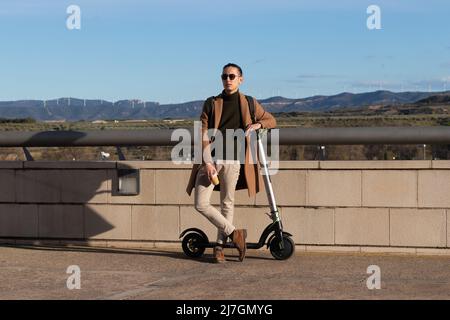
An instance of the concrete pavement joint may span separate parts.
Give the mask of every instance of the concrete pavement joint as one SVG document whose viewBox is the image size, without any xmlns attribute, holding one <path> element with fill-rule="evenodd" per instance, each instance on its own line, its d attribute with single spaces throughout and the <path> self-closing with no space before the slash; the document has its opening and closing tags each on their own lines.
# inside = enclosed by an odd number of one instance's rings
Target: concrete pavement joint
<svg viewBox="0 0 450 320">
<path fill-rule="evenodd" d="M 133 289 L 118 293 L 114 294 L 113 295 L 100 298 L 97 300 L 123 300 L 145 293 L 154 290 L 158 288 L 155 284 L 166 280 L 165 276 L 162 278 L 147 284 L 144 284 L 143 287 Z"/>
</svg>

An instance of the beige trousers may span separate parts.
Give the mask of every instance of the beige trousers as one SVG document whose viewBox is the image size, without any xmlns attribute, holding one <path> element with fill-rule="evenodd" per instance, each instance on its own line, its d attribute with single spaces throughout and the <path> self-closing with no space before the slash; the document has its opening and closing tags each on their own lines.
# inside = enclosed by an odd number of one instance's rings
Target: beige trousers
<svg viewBox="0 0 450 320">
<path fill-rule="evenodd" d="M 220 188 L 220 211 L 210 204 L 210 200 L 214 187 L 214 185 L 210 182 L 204 165 L 201 166 L 197 174 L 195 186 L 195 209 L 207 218 L 207 219 L 218 228 L 217 243 L 226 243 L 227 237 L 235 230 L 235 226 L 233 225 L 234 205 L 234 198 L 236 185 L 239 177 L 240 164 L 239 161 L 218 162 L 215 166 L 218 173 Z"/>
</svg>

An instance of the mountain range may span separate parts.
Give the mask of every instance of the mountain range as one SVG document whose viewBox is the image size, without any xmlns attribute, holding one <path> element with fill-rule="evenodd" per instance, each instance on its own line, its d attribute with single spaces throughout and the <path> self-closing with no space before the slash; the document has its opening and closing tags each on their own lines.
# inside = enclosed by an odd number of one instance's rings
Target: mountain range
<svg viewBox="0 0 450 320">
<path fill-rule="evenodd" d="M 169 118 L 174 119 L 198 118 L 202 109 L 203 101 L 199 100 L 175 104 L 161 104 L 157 102 L 136 100 L 122 100 L 113 102 L 96 99 L 59 98 L 51 100 L 30 100 L 0 101 L 0 117 L 5 119 L 32 118 L 38 121 L 61 120 L 71 121 L 118 120 L 165 119 Z M 397 105 L 415 103 L 422 104 L 443 103 L 450 104 L 450 91 L 442 92 L 395 92 L 380 90 L 372 92 L 354 94 L 346 92 L 334 95 L 318 95 L 306 98 L 294 99 L 277 96 L 259 100 L 266 110 L 272 113 L 299 112 L 320 112 L 337 110 L 343 108 L 351 108 L 378 105 Z"/>
</svg>

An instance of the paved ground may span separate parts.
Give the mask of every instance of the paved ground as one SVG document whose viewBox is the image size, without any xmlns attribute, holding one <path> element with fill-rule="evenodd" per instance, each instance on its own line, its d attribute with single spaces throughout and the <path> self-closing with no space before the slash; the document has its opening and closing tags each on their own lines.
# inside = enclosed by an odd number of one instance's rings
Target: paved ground
<svg viewBox="0 0 450 320">
<path fill-rule="evenodd" d="M 1 245 L 0 250 L 0 299 L 450 299 L 450 258 L 442 256 L 403 256 L 397 255 L 300 253 L 285 261 L 275 261 L 267 250 L 250 250 L 244 262 L 238 262 L 236 251 L 229 250 L 226 264 L 212 264 L 210 250 L 200 260 L 187 259 L 180 249 L 161 249 L 131 250 L 78 247 L 51 247 L 9 246 Z M 81 289 L 68 290 L 66 283 L 69 276 L 66 272 L 69 265 L 79 265 L 81 272 Z M 370 275 L 366 273 L 369 265 L 379 265 L 381 272 L 381 289 L 368 290 L 366 281 Z"/>
</svg>

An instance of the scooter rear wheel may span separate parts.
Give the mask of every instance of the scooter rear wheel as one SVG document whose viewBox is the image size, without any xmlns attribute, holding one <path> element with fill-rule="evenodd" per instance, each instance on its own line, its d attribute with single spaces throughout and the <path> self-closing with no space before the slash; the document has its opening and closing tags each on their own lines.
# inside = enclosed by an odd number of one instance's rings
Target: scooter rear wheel
<svg viewBox="0 0 450 320">
<path fill-rule="evenodd" d="M 271 253 L 274 258 L 278 260 L 285 260 L 291 257 L 293 254 L 295 250 L 295 244 L 293 240 L 288 236 L 287 235 L 283 235 L 283 248 L 281 248 L 281 244 L 280 240 L 276 237 L 274 237 L 271 241 L 269 246 L 270 250 Z"/>
<path fill-rule="evenodd" d="M 183 238 L 182 243 L 182 248 L 185 254 L 190 257 L 195 258 L 201 257 L 203 254 L 205 250 L 206 239 L 200 234 L 195 232 L 190 232 Z"/>
</svg>

